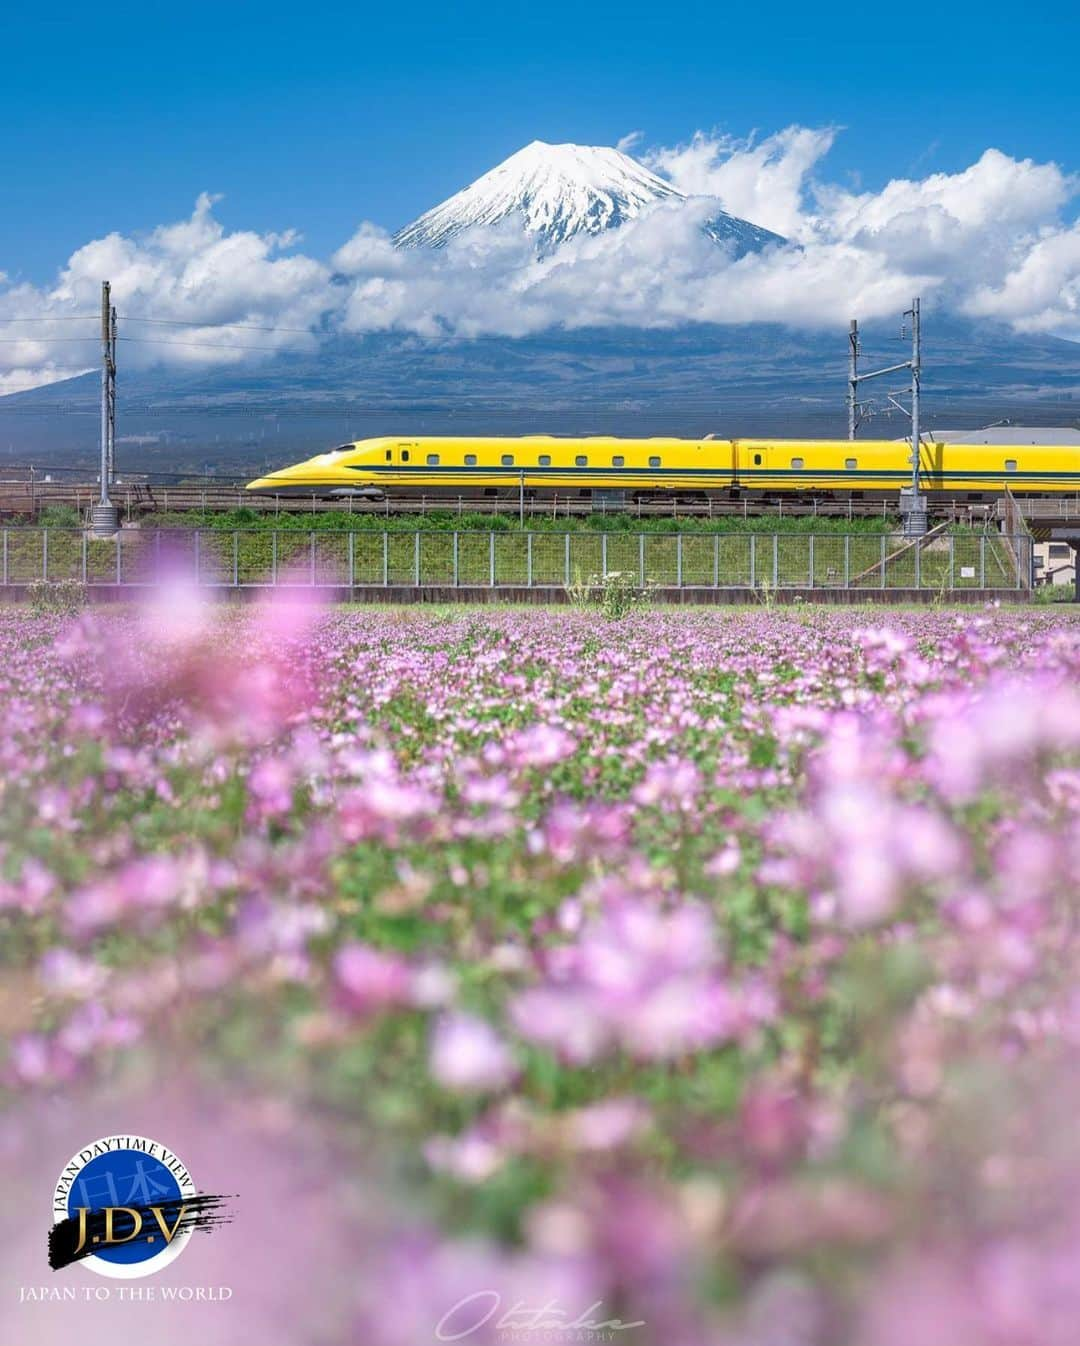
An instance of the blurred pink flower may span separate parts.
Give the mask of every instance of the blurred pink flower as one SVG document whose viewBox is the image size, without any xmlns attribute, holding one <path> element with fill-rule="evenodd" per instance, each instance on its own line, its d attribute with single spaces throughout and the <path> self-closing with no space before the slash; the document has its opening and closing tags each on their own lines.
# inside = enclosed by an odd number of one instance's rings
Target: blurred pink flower
<svg viewBox="0 0 1080 1346">
<path fill-rule="evenodd" d="M 436 1021 L 432 1033 L 430 1056 L 430 1070 L 434 1079 L 445 1088 L 460 1093 L 486 1092 L 500 1089 L 510 1082 L 516 1069 L 512 1053 L 506 1044 L 486 1021 L 471 1014 L 455 1011 L 441 1015 Z"/>
</svg>

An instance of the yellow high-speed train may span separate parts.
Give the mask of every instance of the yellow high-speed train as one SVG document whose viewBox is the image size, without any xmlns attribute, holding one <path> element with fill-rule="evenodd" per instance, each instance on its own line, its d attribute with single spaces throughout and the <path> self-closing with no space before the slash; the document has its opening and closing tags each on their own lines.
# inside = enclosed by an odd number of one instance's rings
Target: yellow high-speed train
<svg viewBox="0 0 1080 1346">
<path fill-rule="evenodd" d="M 537 435 L 521 437 L 383 437 L 352 442 L 250 482 L 247 490 L 285 495 L 351 495 L 372 499 L 413 493 L 431 498 L 524 493 L 530 497 L 617 496 L 633 500 L 675 496 L 688 499 L 750 494 L 772 497 L 792 493 L 865 496 L 897 493 L 911 481 L 911 448 L 907 441 L 746 438 L 737 440 L 660 438 L 562 437 Z M 926 491 L 966 498 L 1000 495 L 1006 486 L 1016 493 L 1080 492 L 1080 448 L 1074 445 L 995 445 L 925 441 L 920 450 L 920 485 Z"/>
</svg>

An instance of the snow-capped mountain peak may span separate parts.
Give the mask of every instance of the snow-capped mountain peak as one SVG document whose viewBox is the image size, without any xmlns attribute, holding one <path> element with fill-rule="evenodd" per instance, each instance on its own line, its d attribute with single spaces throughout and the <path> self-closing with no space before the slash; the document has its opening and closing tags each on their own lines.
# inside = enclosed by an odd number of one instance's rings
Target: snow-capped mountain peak
<svg viewBox="0 0 1080 1346">
<path fill-rule="evenodd" d="M 518 217 L 541 251 L 547 251 L 579 233 L 598 234 L 634 218 L 648 207 L 663 200 L 686 201 L 685 194 L 629 156 L 614 148 L 533 141 L 458 193 L 428 211 L 396 234 L 393 241 L 401 248 L 440 247 L 459 234 L 478 225 L 491 225 L 509 217 Z M 721 212 L 706 230 L 721 242 L 733 242 L 739 250 L 755 250 L 779 239 L 776 235 Z"/>
</svg>

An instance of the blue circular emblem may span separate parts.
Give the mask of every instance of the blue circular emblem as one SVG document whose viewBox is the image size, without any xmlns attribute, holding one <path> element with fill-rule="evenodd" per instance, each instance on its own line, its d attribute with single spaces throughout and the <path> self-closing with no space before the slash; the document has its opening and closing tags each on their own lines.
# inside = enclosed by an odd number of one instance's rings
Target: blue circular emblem
<svg viewBox="0 0 1080 1346">
<path fill-rule="evenodd" d="M 113 1278 L 137 1278 L 156 1272 L 174 1261 L 189 1241 L 193 1229 L 185 1219 L 185 1201 L 198 1195 L 193 1181 L 180 1157 L 159 1142 L 140 1136 L 104 1137 L 84 1147 L 64 1167 L 54 1193 L 53 1222 L 64 1222 L 66 1244 L 73 1256 L 94 1272 Z"/>
</svg>

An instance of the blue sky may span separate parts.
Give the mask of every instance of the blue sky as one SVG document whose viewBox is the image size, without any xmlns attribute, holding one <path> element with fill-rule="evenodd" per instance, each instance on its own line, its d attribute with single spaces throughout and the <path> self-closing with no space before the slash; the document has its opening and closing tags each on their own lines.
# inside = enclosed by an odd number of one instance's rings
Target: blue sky
<svg viewBox="0 0 1080 1346">
<path fill-rule="evenodd" d="M 200 190 L 225 194 L 217 213 L 230 228 L 300 229 L 306 252 L 325 257 L 365 218 L 395 228 L 533 138 L 610 144 L 638 129 L 648 144 L 674 144 L 698 129 L 769 133 L 791 123 L 845 127 L 826 163 L 833 180 L 878 188 L 889 177 L 962 169 L 989 146 L 1080 170 L 1080 85 L 1075 72 L 1078 28 L 1074 5 L 1033 5 L 996 13 L 990 4 L 953 3 L 915 24 L 899 8 L 862 6 L 561 3 L 360 5 L 191 3 L 156 14 L 146 5 L 72 6 L 54 3 L 8 7 L 0 20 L 3 208 L 0 212 L 0 268 L 9 278 L 45 282 L 74 248 L 113 229 L 138 232 L 187 215 Z"/>
</svg>

